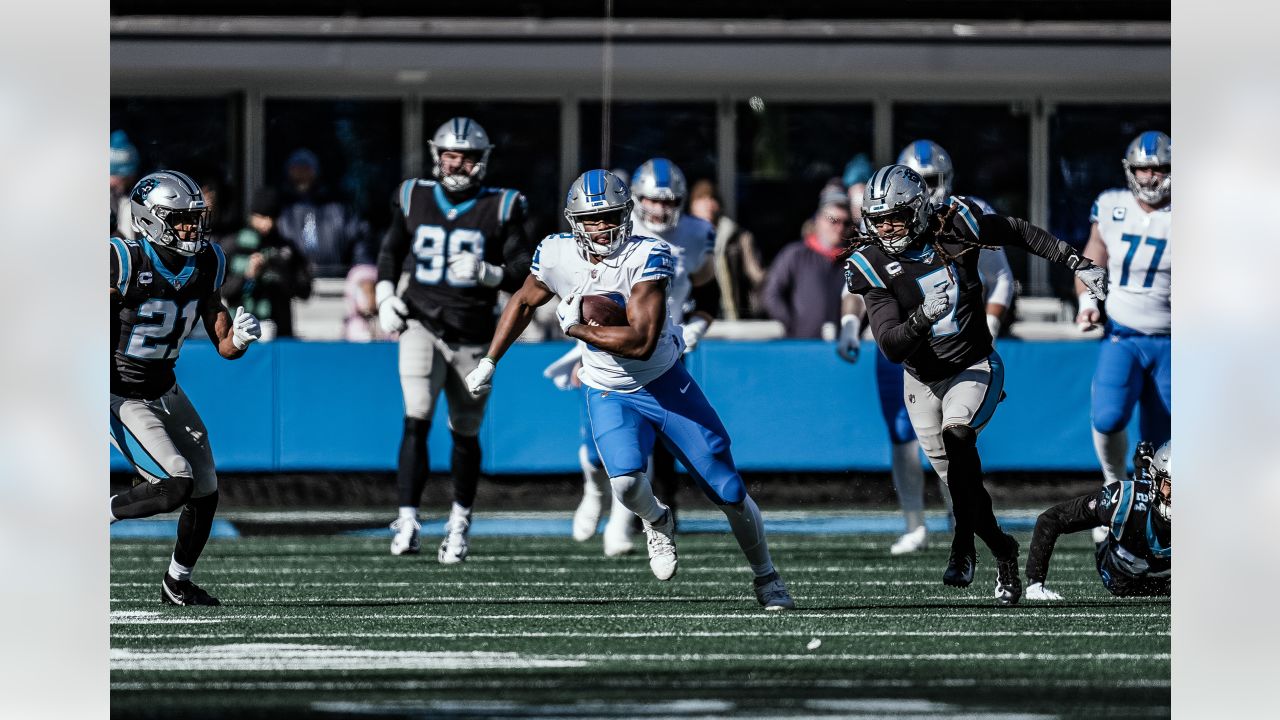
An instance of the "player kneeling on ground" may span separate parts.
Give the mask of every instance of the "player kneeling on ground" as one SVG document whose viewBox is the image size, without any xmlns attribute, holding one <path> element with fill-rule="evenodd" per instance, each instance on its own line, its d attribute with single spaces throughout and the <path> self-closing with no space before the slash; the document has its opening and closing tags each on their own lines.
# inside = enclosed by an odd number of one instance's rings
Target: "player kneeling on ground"
<svg viewBox="0 0 1280 720">
<path fill-rule="evenodd" d="M 1109 531 L 1096 550 L 1097 569 L 1105 587 L 1116 596 L 1168 596 L 1171 588 L 1171 482 L 1170 441 L 1153 452 L 1151 442 L 1141 442 L 1134 457 L 1134 478 L 1110 483 L 1100 490 L 1051 507 L 1040 515 L 1036 524 L 1026 566 L 1028 581 L 1026 597 L 1032 600 L 1061 600 L 1062 596 L 1044 586 L 1052 553 L 1059 535 L 1100 527 Z"/>
<path fill-rule="evenodd" d="M 178 520 L 177 541 L 167 573 L 162 578 L 161 602 L 176 605 L 220 605 L 219 601 L 191 582 L 191 574 L 209 536 L 218 501 L 218 484 L 207 431 L 191 402 L 176 381 L 174 369 L 183 341 L 200 318 L 222 357 L 237 360 L 260 335 L 258 319 L 239 308 L 233 320 L 218 295 L 225 276 L 226 260 L 219 245 L 207 243 L 209 211 L 199 185 L 183 173 L 160 170 L 141 179 L 131 192 L 131 209 L 139 240 L 111 238 L 111 311 L 112 333 L 110 440 L 146 480 L 109 500 L 110 521 L 147 517 L 184 508 Z"/>
<path fill-rule="evenodd" d="M 626 183 L 605 170 L 591 170 L 579 177 L 568 190 L 565 213 L 573 232 L 546 236 L 534 254 L 530 276 L 507 304 L 487 354 L 465 380 L 470 391 L 478 396 L 489 392 L 496 363 L 532 320 L 535 309 L 558 295 L 562 299 L 556 311 L 566 335 L 586 342 L 579 379 L 587 386 L 586 402 L 595 441 L 609 477 L 612 492 L 626 508 L 643 519 L 651 568 L 659 580 L 669 580 L 677 571 L 674 518 L 669 508 L 656 499 L 643 469 L 656 440 L 661 438 L 689 471 L 703 492 L 722 509 L 754 573 L 756 598 L 767 610 L 792 609 L 795 605 L 770 558 L 761 515 L 734 466 L 727 431 L 695 382 L 678 360 L 684 347 L 680 331 L 669 319 L 665 297 L 675 268 L 670 248 L 664 241 L 631 235 L 632 200 Z"/>
</svg>

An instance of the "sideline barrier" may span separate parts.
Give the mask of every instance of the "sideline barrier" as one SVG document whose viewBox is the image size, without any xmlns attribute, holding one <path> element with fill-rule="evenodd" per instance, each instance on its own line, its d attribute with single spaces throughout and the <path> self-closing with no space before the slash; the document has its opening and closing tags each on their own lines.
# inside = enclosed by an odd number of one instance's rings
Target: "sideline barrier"
<svg viewBox="0 0 1280 720">
<path fill-rule="evenodd" d="M 243 472 L 394 471 L 403 414 L 395 343 L 306 342 L 282 340 L 255 346 L 240 361 L 223 361 L 208 342 L 192 341 L 185 346 L 177 368 L 179 380 L 206 422 L 219 470 Z M 864 341 L 860 361 L 851 366 L 838 358 L 830 342 L 784 340 L 761 342 L 705 340 L 688 359 L 688 367 L 728 427 L 738 467 L 750 471 L 887 471 L 891 453 L 880 413 L 874 378 L 874 343 Z M 1097 468 L 1089 426 L 1090 385 L 1097 351 L 1095 342 L 1001 340 L 997 347 L 1006 365 L 1006 398 L 979 439 L 985 469 L 995 471 L 1089 471 Z M 577 471 L 580 393 L 559 391 L 540 372 L 570 347 L 567 341 L 514 345 L 500 364 L 481 436 L 487 474 L 560 473 Z M 443 393 L 436 409 L 429 446 L 433 471 L 448 470 L 450 443 Z M 129 464 L 111 448 L 111 469 L 126 472 Z M 1136 442 L 1136 422 L 1131 425 L 1131 442 Z"/>
</svg>

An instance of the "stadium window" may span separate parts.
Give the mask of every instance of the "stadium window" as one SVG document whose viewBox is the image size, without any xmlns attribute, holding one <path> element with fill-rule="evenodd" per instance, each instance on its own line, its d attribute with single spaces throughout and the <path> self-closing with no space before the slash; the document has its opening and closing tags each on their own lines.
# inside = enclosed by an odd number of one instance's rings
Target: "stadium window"
<svg viewBox="0 0 1280 720">
<path fill-rule="evenodd" d="M 456 115 L 473 118 L 485 129 L 495 147 L 484 181 L 487 185 L 514 188 L 524 193 L 528 200 L 529 216 L 526 226 L 530 239 L 536 241 L 560 228 L 564 188 L 560 188 L 560 115 L 558 102 L 427 100 L 423 110 L 423 168 L 416 170 L 424 177 L 431 176 L 431 159 L 428 143 L 440 125 Z"/>
<path fill-rule="evenodd" d="M 265 132 L 265 183 L 274 187 L 283 187 L 287 182 L 285 163 L 295 150 L 306 147 L 315 154 L 320 164 L 319 183 L 348 204 L 356 214 L 369 221 L 377 238 L 388 225 L 391 193 L 402 179 L 402 116 L 400 100 L 345 100 L 268 98 L 264 104 Z"/>
<path fill-rule="evenodd" d="M 769 263 L 780 248 L 798 238 L 802 224 L 814 214 L 821 190 L 829 179 L 842 177 L 846 164 L 859 153 L 865 153 L 870 163 L 873 141 L 873 109 L 871 104 L 822 104 L 754 101 L 738 103 L 736 107 L 736 184 L 738 221 L 758 238 L 765 263 Z"/>
<path fill-rule="evenodd" d="M 666 157 L 679 166 L 691 188 L 697 180 L 705 178 L 715 181 L 717 172 L 716 107 L 713 103 L 624 101 L 610 103 L 609 159 L 607 163 L 602 161 L 602 104 L 596 100 L 580 104 L 580 172 L 599 167 L 624 170 L 628 176 L 645 161 L 653 157 Z"/>
</svg>

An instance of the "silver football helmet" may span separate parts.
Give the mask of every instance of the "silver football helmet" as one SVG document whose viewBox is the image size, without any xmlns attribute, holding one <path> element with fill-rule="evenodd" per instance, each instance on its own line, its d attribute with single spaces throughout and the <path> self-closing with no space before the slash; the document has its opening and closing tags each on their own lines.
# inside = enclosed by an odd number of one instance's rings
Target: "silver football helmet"
<svg viewBox="0 0 1280 720">
<path fill-rule="evenodd" d="M 1162 132 L 1154 131 L 1145 131 L 1129 144 L 1122 162 L 1125 172 L 1129 188 L 1139 200 L 1153 205 L 1163 202 L 1171 194 L 1171 138 Z M 1145 182 L 1139 182 L 1134 173 L 1136 168 L 1157 168 L 1164 167 L 1169 171 L 1158 181 L 1154 175 Z"/>
<path fill-rule="evenodd" d="M 595 169 L 582 174 L 571 184 L 566 198 L 564 215 L 579 246 L 584 252 L 603 257 L 613 254 L 631 234 L 632 228 L 631 212 L 634 206 L 630 191 L 625 183 L 615 175 L 603 169 Z M 606 220 L 615 227 L 601 231 L 588 231 L 583 224 L 588 219 Z"/>
<path fill-rule="evenodd" d="M 931 201 L 936 205 L 943 205 L 952 193 L 954 173 L 953 163 L 948 153 L 938 144 L 930 140 L 924 139 L 911 142 L 902 151 L 897 160 L 898 164 L 909 166 L 921 175 L 930 189 Z"/>
<path fill-rule="evenodd" d="M 1150 474 L 1153 491 L 1153 506 L 1160 516 L 1167 520 L 1171 520 L 1171 440 L 1165 442 L 1155 453 L 1150 462 Z M 1169 491 L 1169 495 L 1165 497 L 1164 488 L 1167 484 Z"/>
<path fill-rule="evenodd" d="M 147 175 L 136 183 L 130 195 L 133 228 L 151 242 L 185 256 L 194 255 L 205 246 L 209 230 L 209 210 L 199 184 L 185 174 L 177 171 L 162 170 Z"/>
<path fill-rule="evenodd" d="M 863 218 L 867 233 L 887 254 L 896 255 L 908 249 L 927 229 L 932 206 L 928 187 L 920 174 L 906 165 L 894 164 L 878 169 L 867 182 L 862 199 Z M 878 226 L 891 224 L 881 231 Z"/>
<path fill-rule="evenodd" d="M 445 189 L 451 192 L 461 192 L 476 186 L 481 182 L 486 172 L 491 151 L 493 146 L 486 131 L 476 122 L 470 118 L 459 116 L 448 120 L 438 128 L 429 144 L 433 163 L 433 175 Z M 440 154 L 444 151 L 453 151 L 480 155 L 470 173 L 459 172 L 446 175 L 442 173 Z"/>
<path fill-rule="evenodd" d="M 672 228 L 678 223 L 687 193 L 687 184 L 684 174 L 674 163 L 665 158 L 657 157 L 646 161 L 633 173 L 631 187 L 632 197 L 645 224 L 656 232 L 664 232 Z M 643 199 L 659 200 L 668 203 L 674 202 L 674 207 L 669 204 L 657 211 L 648 210 L 641 201 Z"/>
</svg>

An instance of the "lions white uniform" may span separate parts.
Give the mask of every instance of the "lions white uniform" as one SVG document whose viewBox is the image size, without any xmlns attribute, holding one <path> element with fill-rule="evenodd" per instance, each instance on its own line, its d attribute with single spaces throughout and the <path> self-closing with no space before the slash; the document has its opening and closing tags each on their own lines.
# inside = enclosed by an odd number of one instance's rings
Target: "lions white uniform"
<svg viewBox="0 0 1280 720">
<path fill-rule="evenodd" d="M 665 278 L 669 280 L 675 275 L 675 261 L 670 244 L 651 238 L 633 235 L 612 255 L 593 265 L 585 256 L 571 232 L 546 236 L 539 245 L 533 256 L 530 272 L 562 299 L 574 294 L 591 295 L 611 295 L 625 307 L 635 284 Z M 604 391 L 635 392 L 670 369 L 684 350 L 683 342 L 668 313 L 655 350 L 649 359 L 641 360 L 619 357 L 585 344 L 579 378 L 585 385 Z"/>
<path fill-rule="evenodd" d="M 1102 192 L 1092 207 L 1090 220 L 1097 223 L 1108 253 L 1109 288 L 1106 303 L 1107 314 L 1116 323 L 1148 335 L 1168 335 L 1171 328 L 1171 203 L 1160 209 L 1150 212 L 1144 210 L 1129 189 L 1113 189 Z"/>
<path fill-rule="evenodd" d="M 691 275 L 711 261 L 714 251 L 715 227 L 703 219 L 682 214 L 676 226 L 664 232 L 658 232 L 645 223 L 642 215 L 637 208 L 632 213 L 632 221 L 638 235 L 655 238 L 668 244 L 675 262 L 674 276 L 670 283 L 668 291 L 668 315 L 673 324 L 682 326 L 686 308 L 692 289 Z"/>
</svg>

